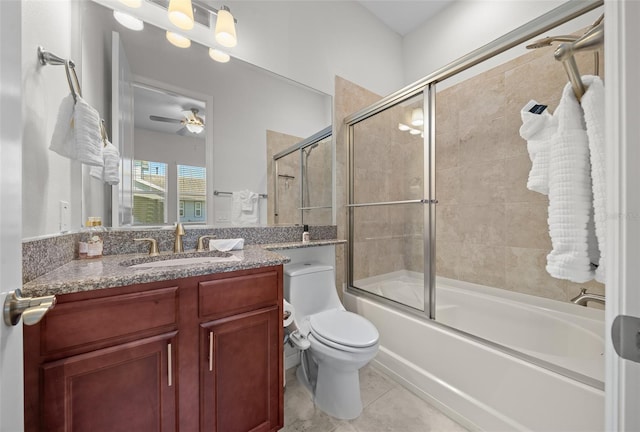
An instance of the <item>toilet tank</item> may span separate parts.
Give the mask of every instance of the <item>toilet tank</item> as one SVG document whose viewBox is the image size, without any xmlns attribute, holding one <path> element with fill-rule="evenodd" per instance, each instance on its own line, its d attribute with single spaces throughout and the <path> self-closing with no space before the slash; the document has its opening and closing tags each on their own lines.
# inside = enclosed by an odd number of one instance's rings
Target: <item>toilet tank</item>
<svg viewBox="0 0 640 432">
<path fill-rule="evenodd" d="M 305 263 L 293 264 L 285 266 L 284 275 L 284 297 L 293 305 L 297 319 L 302 319 L 307 316 L 329 309 L 343 308 L 336 291 L 335 284 L 334 267 L 319 263 L 309 262 Z"/>
</svg>

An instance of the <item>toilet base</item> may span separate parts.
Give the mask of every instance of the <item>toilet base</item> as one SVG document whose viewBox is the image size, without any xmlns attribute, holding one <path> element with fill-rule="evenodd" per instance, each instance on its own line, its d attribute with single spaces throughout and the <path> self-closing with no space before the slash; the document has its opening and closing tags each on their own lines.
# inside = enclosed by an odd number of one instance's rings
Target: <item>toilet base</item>
<svg viewBox="0 0 640 432">
<path fill-rule="evenodd" d="M 351 420 L 357 418 L 361 413 L 363 408 L 360 394 L 359 377 L 359 370 L 346 371 L 329 368 L 324 364 L 318 367 L 316 388 L 314 392 L 309 381 L 305 375 L 302 366 L 298 366 L 296 373 L 298 379 L 312 395 L 315 405 L 321 410 L 327 414 L 335 418 L 345 420 Z"/>
</svg>

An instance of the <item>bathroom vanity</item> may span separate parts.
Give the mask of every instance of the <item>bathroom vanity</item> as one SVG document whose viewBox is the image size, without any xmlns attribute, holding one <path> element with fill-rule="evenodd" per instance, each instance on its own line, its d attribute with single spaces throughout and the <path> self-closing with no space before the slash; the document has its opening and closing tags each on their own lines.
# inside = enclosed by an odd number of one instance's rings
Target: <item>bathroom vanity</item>
<svg viewBox="0 0 640 432">
<path fill-rule="evenodd" d="M 245 250 L 241 267 L 217 266 L 191 268 L 193 276 L 172 278 L 170 269 L 148 271 L 119 268 L 117 280 L 106 275 L 117 270 L 117 257 L 106 257 L 99 263 L 72 262 L 49 276 L 50 285 L 65 293 L 57 293 L 57 304 L 38 325 L 24 327 L 26 430 L 105 431 L 277 431 L 283 426 L 282 325 L 283 286 L 282 265 L 288 258 L 266 251 L 270 259 L 248 263 L 255 250 Z M 85 285 L 63 285 L 64 274 L 85 275 L 90 264 L 100 264 L 94 279 L 84 279 Z M 92 284 L 113 284 L 128 279 L 137 283 L 83 290 Z M 38 293 L 38 284 L 26 284 L 25 289 L 28 294 Z M 182 274 L 185 269 L 177 269 L 175 274 Z"/>
</svg>

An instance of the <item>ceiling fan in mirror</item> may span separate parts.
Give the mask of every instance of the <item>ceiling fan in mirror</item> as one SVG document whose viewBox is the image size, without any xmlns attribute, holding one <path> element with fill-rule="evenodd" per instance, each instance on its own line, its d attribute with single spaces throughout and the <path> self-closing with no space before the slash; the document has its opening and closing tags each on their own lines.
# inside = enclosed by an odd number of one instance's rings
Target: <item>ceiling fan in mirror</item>
<svg viewBox="0 0 640 432">
<path fill-rule="evenodd" d="M 151 115 L 149 116 L 150 120 L 155 121 L 171 123 L 180 123 L 183 127 L 175 133 L 182 136 L 193 134 L 198 135 L 204 131 L 205 125 L 204 117 L 198 115 L 199 110 L 194 107 L 189 110 L 182 111 L 183 118 L 182 119 Z"/>
</svg>

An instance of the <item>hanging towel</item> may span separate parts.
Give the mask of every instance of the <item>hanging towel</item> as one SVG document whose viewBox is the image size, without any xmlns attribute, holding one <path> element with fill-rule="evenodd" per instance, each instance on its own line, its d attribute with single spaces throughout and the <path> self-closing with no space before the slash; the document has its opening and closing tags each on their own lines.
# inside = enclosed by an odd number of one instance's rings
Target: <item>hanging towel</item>
<svg viewBox="0 0 640 432">
<path fill-rule="evenodd" d="M 582 109 L 575 96 L 571 84 L 567 84 L 564 89 L 560 103 L 554 116 L 558 122 L 558 132 L 552 137 L 549 158 L 549 208 L 548 219 L 552 248 L 547 257 L 547 271 L 553 277 L 583 283 L 594 278 L 594 266 L 590 263 L 597 262 L 598 257 L 593 220 L 590 157 Z"/>
<path fill-rule="evenodd" d="M 61 102 L 49 149 L 63 156 L 93 166 L 103 166 L 102 148 L 103 143 L 100 131 L 100 120 L 98 112 L 78 95 L 75 105 L 73 97 L 70 93 Z"/>
<path fill-rule="evenodd" d="M 582 79 L 587 89 L 582 98 L 582 105 L 585 120 L 590 152 L 591 172 L 595 229 L 599 252 L 599 263 L 594 277 L 598 282 L 605 283 L 605 263 L 604 256 L 606 241 L 606 196 L 605 167 L 604 132 L 604 121 L 605 117 L 604 106 L 604 86 L 602 80 L 597 76 L 584 76 Z"/>
<path fill-rule="evenodd" d="M 520 129 L 520 136 L 527 141 L 527 148 L 532 164 L 527 183 L 527 188 L 533 191 L 548 195 L 548 178 L 549 156 L 551 138 L 557 131 L 557 120 L 543 105 L 534 100 L 530 100 L 521 110 L 522 125 Z"/>
<path fill-rule="evenodd" d="M 99 113 L 81 97 L 77 94 L 77 99 L 74 111 L 74 129 L 76 149 L 76 159 L 81 162 L 88 165 L 103 166 L 103 142 L 101 134 Z"/>
<path fill-rule="evenodd" d="M 239 225 L 254 225 L 259 223 L 259 217 L 258 194 L 245 189 L 244 191 L 234 192 L 232 194 L 231 223 Z"/>
<path fill-rule="evenodd" d="M 73 132 L 74 103 L 73 96 L 70 94 L 62 99 L 58 111 L 56 122 L 50 144 L 49 149 L 64 157 L 72 159 L 76 159 L 74 130 Z"/>
<path fill-rule="evenodd" d="M 120 155 L 118 149 L 110 142 L 107 139 L 103 151 L 104 167 L 95 166 L 91 166 L 90 173 L 91 176 L 100 180 L 109 185 L 115 185 L 119 184 L 120 178 L 119 168 L 120 164 Z"/>
</svg>

